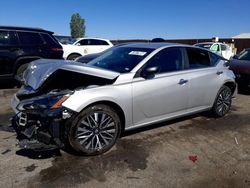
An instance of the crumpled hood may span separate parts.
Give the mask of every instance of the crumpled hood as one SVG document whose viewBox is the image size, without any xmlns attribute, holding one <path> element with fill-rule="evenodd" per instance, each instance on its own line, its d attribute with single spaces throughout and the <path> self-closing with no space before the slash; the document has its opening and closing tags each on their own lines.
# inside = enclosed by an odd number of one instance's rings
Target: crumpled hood
<svg viewBox="0 0 250 188">
<path fill-rule="evenodd" d="M 24 74 L 23 79 L 25 85 L 28 86 L 32 87 L 33 90 L 37 90 L 48 77 L 56 71 L 60 69 L 79 73 L 98 77 L 112 80 L 116 78 L 121 74 L 119 73 L 99 68 L 76 62 L 72 61 L 61 60 L 47 59 L 40 59 L 32 62 L 30 64 Z"/>
</svg>

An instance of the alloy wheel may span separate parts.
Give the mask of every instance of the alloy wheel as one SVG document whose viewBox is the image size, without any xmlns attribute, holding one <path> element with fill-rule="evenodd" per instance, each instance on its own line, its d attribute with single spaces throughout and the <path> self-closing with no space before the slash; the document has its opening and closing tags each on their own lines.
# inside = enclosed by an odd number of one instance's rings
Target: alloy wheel
<svg viewBox="0 0 250 188">
<path fill-rule="evenodd" d="M 222 90 L 218 97 L 216 105 L 217 107 L 217 111 L 220 116 L 222 116 L 226 114 L 229 110 L 231 106 L 231 93 L 230 89 L 225 89 L 223 90 Z"/>
<path fill-rule="evenodd" d="M 96 112 L 89 114 L 81 119 L 79 125 L 76 130 L 76 138 L 75 138 L 84 150 L 91 152 L 97 152 L 106 148 L 110 146 L 114 141 L 116 139 L 118 130 L 114 120 L 111 116 L 104 112 Z"/>
</svg>

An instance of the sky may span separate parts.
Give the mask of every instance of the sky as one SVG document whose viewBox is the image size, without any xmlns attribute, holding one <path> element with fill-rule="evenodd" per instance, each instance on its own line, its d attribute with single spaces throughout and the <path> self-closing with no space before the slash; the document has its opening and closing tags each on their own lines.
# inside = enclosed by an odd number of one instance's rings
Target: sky
<svg viewBox="0 0 250 188">
<path fill-rule="evenodd" d="M 49 30 L 61 35 L 70 35 L 70 18 L 73 13 L 79 13 L 85 19 L 86 25 L 86 35 L 90 37 L 98 37 L 116 40 L 117 39 L 149 39 L 159 37 L 166 39 L 180 39 L 211 38 L 217 36 L 221 38 L 231 37 L 246 32 L 250 32 L 250 0 L 6 0 L 2 0 L 0 8 L 0 25 L 38 27 Z"/>
</svg>

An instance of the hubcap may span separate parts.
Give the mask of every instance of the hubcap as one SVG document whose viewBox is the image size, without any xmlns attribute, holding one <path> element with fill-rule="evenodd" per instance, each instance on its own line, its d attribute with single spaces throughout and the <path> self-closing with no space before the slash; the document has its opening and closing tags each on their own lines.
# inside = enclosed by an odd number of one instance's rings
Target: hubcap
<svg viewBox="0 0 250 188">
<path fill-rule="evenodd" d="M 223 90 L 219 95 L 217 102 L 217 109 L 218 113 L 221 113 L 219 114 L 224 115 L 229 110 L 231 103 L 231 92 L 227 90 Z"/>
<path fill-rule="evenodd" d="M 96 112 L 94 113 L 84 117 L 81 121 L 81 122 L 77 129 L 76 133 L 76 137 L 81 146 L 86 150 L 93 151 L 99 151 L 110 144 L 111 144 L 115 137 L 117 133 L 115 123 L 112 117 L 105 113 L 101 112 Z"/>
</svg>

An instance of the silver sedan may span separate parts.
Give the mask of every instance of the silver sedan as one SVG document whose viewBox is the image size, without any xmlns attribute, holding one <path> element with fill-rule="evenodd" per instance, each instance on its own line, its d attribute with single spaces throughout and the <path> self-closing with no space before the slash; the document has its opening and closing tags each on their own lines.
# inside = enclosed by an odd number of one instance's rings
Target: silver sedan
<svg viewBox="0 0 250 188">
<path fill-rule="evenodd" d="M 231 102 L 236 89 L 234 73 L 228 69 L 228 62 L 218 55 L 207 50 L 192 46 L 166 43 L 137 43 L 135 44 L 127 44 L 113 48 L 87 64 L 57 60 L 42 60 L 31 63 L 23 78 L 24 86 L 14 97 L 12 101 L 13 108 L 17 114 L 14 119 L 13 125 L 16 129 L 21 146 L 28 148 L 66 147 L 85 155 L 94 155 L 103 153 L 111 148 L 120 136 L 122 132 L 155 123 L 160 122 L 203 111 L 211 111 L 216 117 L 222 117 L 230 110 Z M 28 125 L 32 118 L 36 124 Z M 33 134 L 23 136 L 24 132 Z M 33 129 L 37 131 L 26 130 L 27 129 Z"/>
</svg>

